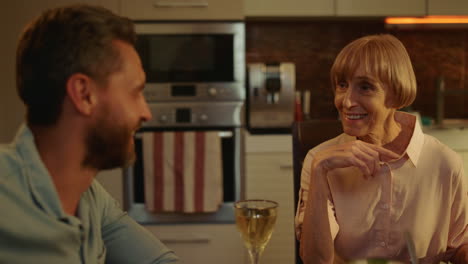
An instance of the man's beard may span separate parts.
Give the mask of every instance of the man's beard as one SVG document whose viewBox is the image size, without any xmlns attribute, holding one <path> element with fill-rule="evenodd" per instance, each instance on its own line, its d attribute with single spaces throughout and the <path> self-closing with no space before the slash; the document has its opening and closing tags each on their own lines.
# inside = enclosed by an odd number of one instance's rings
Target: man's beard
<svg viewBox="0 0 468 264">
<path fill-rule="evenodd" d="M 99 119 L 95 126 L 91 127 L 88 132 L 85 139 L 86 147 L 86 154 L 82 164 L 85 167 L 101 170 L 111 169 L 119 167 L 127 167 L 135 162 L 135 154 L 134 149 L 130 149 L 132 135 L 135 130 L 136 126 L 132 128 L 121 124 L 116 126 L 116 122 L 104 117 Z"/>
</svg>

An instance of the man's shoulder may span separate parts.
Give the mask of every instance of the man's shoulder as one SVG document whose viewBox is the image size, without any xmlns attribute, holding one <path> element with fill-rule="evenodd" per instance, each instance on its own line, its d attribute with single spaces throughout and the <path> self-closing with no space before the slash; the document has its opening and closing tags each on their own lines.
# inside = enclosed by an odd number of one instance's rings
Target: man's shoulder
<svg viewBox="0 0 468 264">
<path fill-rule="evenodd" d="M 4 208 L 8 208 L 11 214 L 19 213 L 22 210 L 19 208 L 25 208 L 29 206 L 29 194 L 27 190 L 27 182 L 24 173 L 24 167 L 23 162 L 13 145 L 0 145 L 0 199 Z"/>
<path fill-rule="evenodd" d="M 12 175 L 20 173 L 22 167 L 21 165 L 22 161 L 16 150 L 13 145 L 9 144 L 0 144 L 0 181 L 7 179 L 10 175 Z"/>
<path fill-rule="evenodd" d="M 98 199 L 102 197 L 103 196 L 107 196 L 108 194 L 107 192 L 97 179 L 93 179 L 91 184 L 87 191 L 85 192 L 87 193 L 91 196 Z"/>
<path fill-rule="evenodd" d="M 95 179 L 94 178 L 89 188 L 83 193 L 82 198 L 86 199 L 88 203 L 97 209 L 101 210 L 106 208 L 110 206 L 119 206 L 118 204 L 99 182 Z"/>
</svg>

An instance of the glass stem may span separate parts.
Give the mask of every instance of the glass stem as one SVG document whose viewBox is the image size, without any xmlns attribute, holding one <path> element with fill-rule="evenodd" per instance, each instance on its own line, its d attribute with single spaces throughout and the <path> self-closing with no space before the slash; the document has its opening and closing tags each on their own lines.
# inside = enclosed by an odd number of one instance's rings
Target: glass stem
<svg viewBox="0 0 468 264">
<path fill-rule="evenodd" d="M 251 262 L 251 264 L 258 264 L 259 262 L 260 257 L 261 253 L 260 251 L 256 250 L 249 250 L 249 254 Z"/>
</svg>

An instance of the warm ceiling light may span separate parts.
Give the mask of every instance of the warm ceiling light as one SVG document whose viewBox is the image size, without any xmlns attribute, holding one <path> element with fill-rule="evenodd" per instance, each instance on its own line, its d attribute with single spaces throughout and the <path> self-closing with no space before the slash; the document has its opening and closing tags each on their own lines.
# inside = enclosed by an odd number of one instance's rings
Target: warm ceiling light
<svg viewBox="0 0 468 264">
<path fill-rule="evenodd" d="M 427 16 L 423 17 L 388 17 L 385 19 L 385 23 L 388 24 L 444 24 L 468 24 L 468 16 Z"/>
</svg>

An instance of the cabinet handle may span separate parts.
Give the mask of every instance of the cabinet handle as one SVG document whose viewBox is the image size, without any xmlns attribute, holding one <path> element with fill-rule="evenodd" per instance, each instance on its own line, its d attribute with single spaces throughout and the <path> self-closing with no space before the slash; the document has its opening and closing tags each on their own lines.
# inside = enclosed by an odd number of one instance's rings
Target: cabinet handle
<svg viewBox="0 0 468 264">
<path fill-rule="evenodd" d="M 184 2 L 179 2 L 173 1 L 163 0 L 161 1 L 155 1 L 154 6 L 158 8 L 162 8 L 181 7 L 199 7 L 201 8 L 208 7 L 208 2 L 202 0 L 198 1 Z"/>
<path fill-rule="evenodd" d="M 282 170 L 286 170 L 293 169 L 293 165 L 289 164 L 280 164 L 280 169 Z"/>
</svg>

